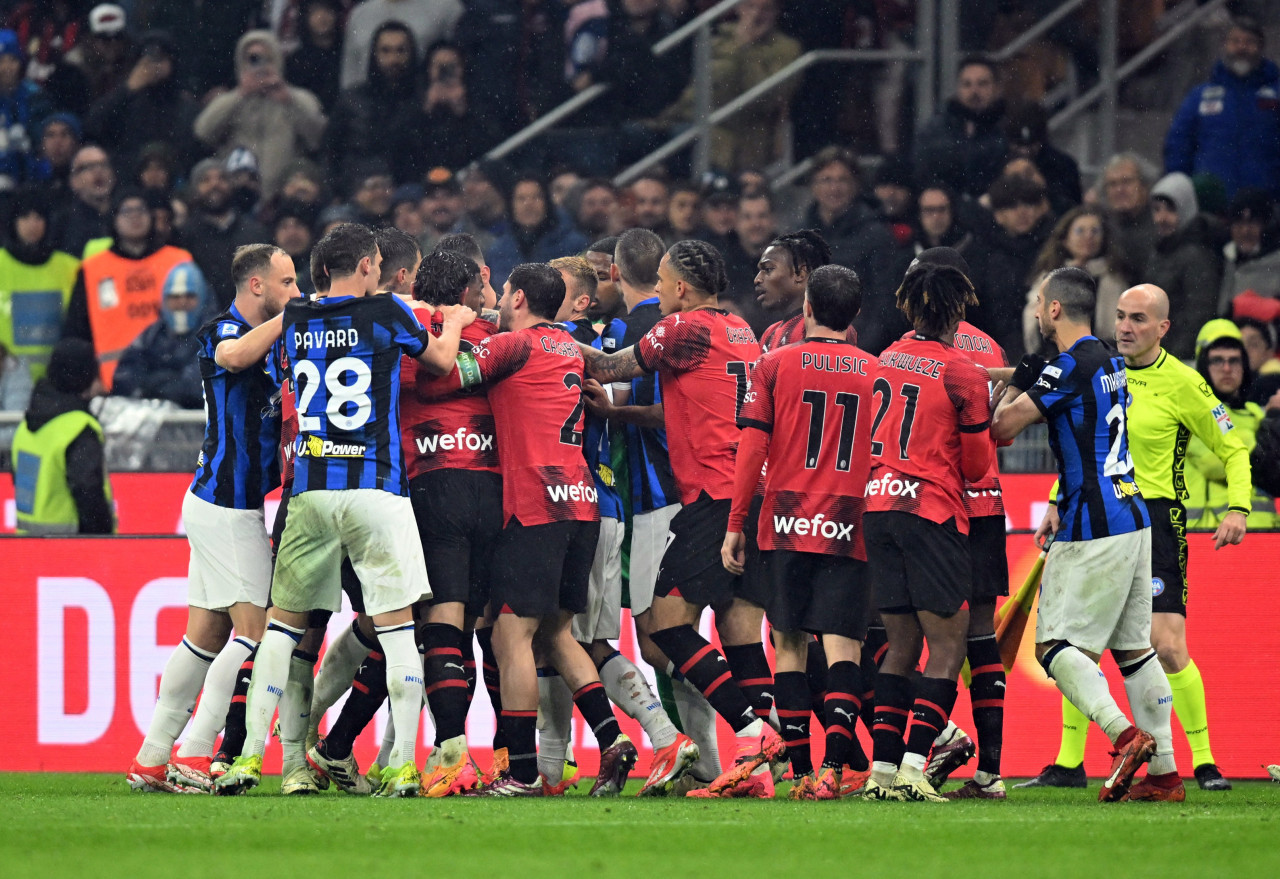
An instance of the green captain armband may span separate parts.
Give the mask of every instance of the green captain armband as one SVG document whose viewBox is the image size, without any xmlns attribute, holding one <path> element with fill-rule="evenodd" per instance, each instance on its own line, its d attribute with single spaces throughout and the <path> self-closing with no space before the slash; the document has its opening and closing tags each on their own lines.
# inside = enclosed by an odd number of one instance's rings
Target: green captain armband
<svg viewBox="0 0 1280 879">
<path fill-rule="evenodd" d="M 477 360 L 472 352 L 462 352 L 457 355 L 456 363 L 460 378 L 461 387 L 465 389 L 481 384 L 483 380 L 480 368 Z"/>
</svg>

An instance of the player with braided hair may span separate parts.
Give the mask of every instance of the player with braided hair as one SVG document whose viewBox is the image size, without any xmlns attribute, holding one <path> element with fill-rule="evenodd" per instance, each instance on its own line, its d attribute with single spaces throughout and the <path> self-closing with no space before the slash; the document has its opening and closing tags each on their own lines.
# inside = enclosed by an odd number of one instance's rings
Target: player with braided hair
<svg viewBox="0 0 1280 879">
<path fill-rule="evenodd" d="M 767 312 L 780 315 L 780 319 L 767 328 L 761 338 L 761 348 L 765 352 L 804 338 L 804 325 L 801 311 L 808 280 L 813 271 L 831 262 L 831 250 L 818 231 L 806 229 L 781 234 L 766 247 L 758 263 L 758 271 L 754 281 L 758 302 Z"/>
<path fill-rule="evenodd" d="M 882 352 L 873 391 L 877 406 L 864 530 L 875 599 L 889 640 L 876 681 L 872 775 L 865 788 L 868 798 L 944 802 L 923 774 L 933 741 L 946 726 L 957 695 L 956 679 L 965 656 L 972 574 L 968 540 L 969 522 L 963 500 L 964 482 L 983 478 L 995 453 L 989 439 L 988 374 L 954 346 L 955 334 L 968 306 L 977 302 L 973 286 L 961 271 L 949 265 L 917 263 L 908 271 L 897 294 L 897 304 L 915 330 Z M 926 639 L 930 652 L 922 678 L 911 680 Z M 915 717 L 906 741 L 908 717 Z"/>
<path fill-rule="evenodd" d="M 590 375 L 605 384 L 655 372 L 661 377 L 670 460 L 682 507 L 671 522 L 669 542 L 660 567 L 651 611 L 652 640 L 669 662 L 668 671 L 695 686 L 736 732 L 740 750 L 737 763 L 703 790 L 689 792 L 701 796 L 773 796 L 773 780 L 769 764 L 785 754 L 785 744 L 765 719 L 771 705 L 772 678 L 759 633 L 767 596 L 750 592 L 753 583 L 728 571 L 721 563 L 720 547 L 728 526 L 740 432 L 736 421 L 745 398 L 750 365 L 760 357 L 760 347 L 747 323 L 719 307 L 719 296 L 728 287 L 723 258 L 715 248 L 702 241 L 682 241 L 672 245 L 659 263 L 657 293 L 664 317 L 638 343 L 612 355 L 580 344 Z M 704 608 L 713 608 L 724 653 L 717 651 L 696 629 Z"/>
</svg>

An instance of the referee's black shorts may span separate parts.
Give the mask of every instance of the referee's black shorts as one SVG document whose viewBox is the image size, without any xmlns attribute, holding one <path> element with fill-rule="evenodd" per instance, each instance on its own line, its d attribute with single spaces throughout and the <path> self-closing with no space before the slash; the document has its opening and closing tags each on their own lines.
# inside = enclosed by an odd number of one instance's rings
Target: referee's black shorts
<svg viewBox="0 0 1280 879">
<path fill-rule="evenodd" d="M 1186 535 L 1187 529 L 1186 511 L 1181 503 L 1164 499 L 1144 499 L 1149 513 L 1151 528 L 1152 613 L 1174 613 L 1186 616 L 1189 590 L 1187 576 L 1188 548 Z"/>
</svg>

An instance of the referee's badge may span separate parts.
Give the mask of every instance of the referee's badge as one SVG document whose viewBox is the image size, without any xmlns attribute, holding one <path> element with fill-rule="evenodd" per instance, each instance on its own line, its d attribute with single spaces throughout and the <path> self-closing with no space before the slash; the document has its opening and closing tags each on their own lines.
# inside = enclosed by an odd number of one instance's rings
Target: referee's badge
<svg viewBox="0 0 1280 879">
<path fill-rule="evenodd" d="M 1152 580 L 1152 598 L 1156 597 L 1162 594 L 1165 589 L 1165 585 L 1163 579 L 1155 576 Z"/>
</svg>

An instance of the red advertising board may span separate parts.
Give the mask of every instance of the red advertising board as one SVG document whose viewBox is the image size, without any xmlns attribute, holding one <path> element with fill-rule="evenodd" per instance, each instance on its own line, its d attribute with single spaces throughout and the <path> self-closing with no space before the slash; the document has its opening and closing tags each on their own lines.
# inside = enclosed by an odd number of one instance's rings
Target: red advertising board
<svg viewBox="0 0 1280 879">
<path fill-rule="evenodd" d="M 160 673 L 172 648 L 180 641 L 185 615 L 187 549 L 184 540 L 172 538 L 8 538 L 0 539 L 10 624 L 0 645 L 0 706 L 0 771 L 124 771 L 138 747 L 152 711 Z M 1261 776 L 1261 764 L 1280 760 L 1280 705 L 1257 690 L 1280 671 L 1280 629 L 1269 621 L 1274 573 L 1280 566 L 1280 534 L 1251 534 L 1243 545 L 1214 552 L 1209 535 L 1191 535 L 1191 611 L 1188 628 L 1191 651 L 1205 678 L 1215 758 L 1229 777 Z M 1010 776 L 1034 774 L 1057 753 L 1061 699 L 1033 658 L 1029 635 L 1008 684 L 1003 771 Z M 1020 583 L 1037 555 L 1027 534 L 1014 534 L 1008 539 L 1012 582 Z M 487 745 L 493 728 L 492 712 L 480 687 L 468 730 L 474 744 Z M 1096 776 L 1108 765 L 1104 736 L 1092 731 L 1086 766 Z M 577 721 L 574 748 L 587 772 L 594 771 L 595 749 Z M 376 752 L 380 723 L 357 742 L 357 757 L 366 766 Z M 1184 738 L 1175 722 L 1175 746 L 1180 768 L 1189 774 L 1190 762 Z M 954 719 L 971 730 L 967 697 L 961 694 Z M 1121 706 L 1127 705 L 1118 674 L 1106 660 L 1114 692 Z M 268 770 L 278 766 L 278 747 L 268 750 Z M 636 656 L 632 637 L 619 644 L 625 654 Z M 623 726 L 640 742 L 641 732 L 628 719 Z M 345 625 L 350 616 L 336 615 L 333 627 Z"/>
</svg>

